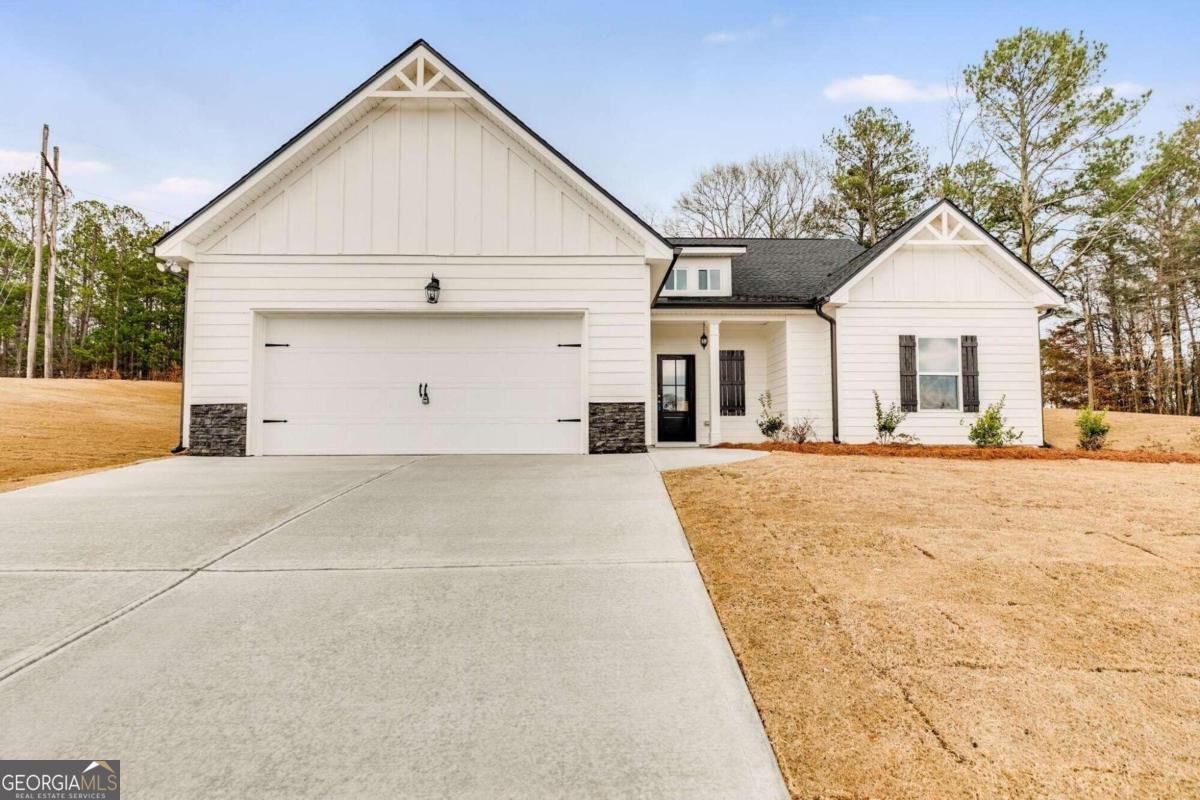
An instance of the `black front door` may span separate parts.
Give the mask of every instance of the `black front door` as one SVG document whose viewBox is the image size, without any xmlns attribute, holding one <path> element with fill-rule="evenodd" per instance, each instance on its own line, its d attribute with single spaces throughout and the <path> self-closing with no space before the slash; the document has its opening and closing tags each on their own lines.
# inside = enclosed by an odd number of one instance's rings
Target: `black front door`
<svg viewBox="0 0 1200 800">
<path fill-rule="evenodd" d="M 658 375 L 658 415 L 657 438 L 659 442 L 692 442 L 696 440 L 694 355 L 659 355 L 657 359 Z"/>
</svg>

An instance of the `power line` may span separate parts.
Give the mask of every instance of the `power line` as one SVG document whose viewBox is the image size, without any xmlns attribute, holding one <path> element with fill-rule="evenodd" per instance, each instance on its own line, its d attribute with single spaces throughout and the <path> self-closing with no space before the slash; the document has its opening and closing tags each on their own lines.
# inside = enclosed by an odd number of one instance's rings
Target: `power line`
<svg viewBox="0 0 1200 800">
<path fill-rule="evenodd" d="M 137 211 L 144 212 L 163 217 L 168 221 L 172 218 L 180 215 L 146 207 L 138 206 L 124 201 L 120 199 L 83 189 L 74 186 L 70 189 L 73 193 L 86 195 L 93 198 L 104 200 L 131 208 Z"/>
</svg>

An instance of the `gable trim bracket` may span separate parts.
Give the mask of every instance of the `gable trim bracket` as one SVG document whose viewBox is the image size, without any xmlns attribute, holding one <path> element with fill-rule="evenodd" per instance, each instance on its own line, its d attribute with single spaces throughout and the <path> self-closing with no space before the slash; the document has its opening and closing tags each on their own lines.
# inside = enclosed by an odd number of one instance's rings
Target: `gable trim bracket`
<svg viewBox="0 0 1200 800">
<path fill-rule="evenodd" d="M 829 286 L 823 294 L 830 306 L 835 307 L 848 303 L 850 290 L 872 272 L 872 268 L 885 260 L 904 246 L 986 248 L 1005 262 L 1035 290 L 1033 300 L 1036 307 L 1044 311 L 1067 303 L 1064 294 L 1036 270 L 1013 252 L 978 222 L 948 198 L 943 197 L 902 225 L 907 230 L 893 242 L 870 255 L 853 273 L 843 276 L 836 285 Z M 916 235 L 924 230 L 922 223 L 942 210 L 947 210 L 958 218 L 956 225 L 949 229 L 943 216 L 943 230 L 932 239 L 913 239 Z M 973 240 L 962 240 L 955 237 L 968 228 L 981 237 Z"/>
</svg>

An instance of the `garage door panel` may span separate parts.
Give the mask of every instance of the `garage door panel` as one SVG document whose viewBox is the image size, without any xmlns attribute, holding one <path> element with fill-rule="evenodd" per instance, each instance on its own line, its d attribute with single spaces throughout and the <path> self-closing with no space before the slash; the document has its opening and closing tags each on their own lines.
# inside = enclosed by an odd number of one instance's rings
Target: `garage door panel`
<svg viewBox="0 0 1200 800">
<path fill-rule="evenodd" d="M 532 421 L 578 417 L 580 412 L 578 386 L 567 384 L 544 386 L 447 385 L 431 384 L 426 391 L 431 399 L 429 405 L 423 405 L 414 383 L 396 387 L 352 386 L 333 387 L 316 384 L 276 387 L 264 408 L 264 418 L 285 418 L 292 424 L 303 424 L 322 420 L 342 422 L 357 421 L 379 423 L 389 421 L 423 423 L 434 421 L 476 420 L 503 424 L 507 421 L 525 420 Z"/>
<path fill-rule="evenodd" d="M 452 317 L 313 314 L 267 318 L 267 342 L 283 346 L 265 348 L 263 368 L 263 419 L 287 420 L 261 425 L 263 450 L 267 454 L 515 452 L 579 452 L 582 441 L 582 426 L 581 417 L 581 348 L 559 346 L 580 343 L 582 322 L 580 316 L 474 316 Z M 426 384 L 430 403 L 423 404 L 417 386 Z"/>
<path fill-rule="evenodd" d="M 304 426 L 304 437 L 298 437 L 279 424 L 264 424 L 264 452 L 277 455 L 316 455 L 336 452 L 349 454 L 413 452 L 434 454 L 443 453 L 562 453 L 577 452 L 580 433 L 578 423 L 533 423 L 513 422 L 500 427 L 490 423 L 463 423 L 455 432 L 423 423 L 398 423 L 390 421 L 382 424 L 370 422 L 319 422 Z"/>
</svg>

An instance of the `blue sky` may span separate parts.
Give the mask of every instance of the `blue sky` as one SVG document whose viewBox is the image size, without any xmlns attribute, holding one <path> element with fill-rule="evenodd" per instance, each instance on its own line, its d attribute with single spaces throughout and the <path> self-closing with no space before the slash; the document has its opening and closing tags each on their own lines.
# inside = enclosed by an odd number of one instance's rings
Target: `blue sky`
<svg viewBox="0 0 1200 800">
<path fill-rule="evenodd" d="M 868 102 L 891 106 L 914 126 L 936 156 L 945 142 L 945 87 L 996 40 L 1023 25 L 1079 30 L 1110 45 L 1106 82 L 1124 89 L 1151 88 L 1155 93 L 1138 126 L 1143 135 L 1174 126 L 1187 104 L 1200 102 L 1200 4 L 1184 2 L 927 2 L 915 0 L 847 3 L 421 2 L 110 3 L 104 2 L 15 3 L 0 0 L 0 172 L 31 162 L 45 121 L 65 158 L 64 177 L 80 196 L 127 202 L 157 220 L 182 218 L 282 143 L 416 38 L 426 39 L 538 132 L 634 209 L 664 211 L 700 170 L 711 163 L 796 147 L 814 148 L 842 117 Z"/>
</svg>

